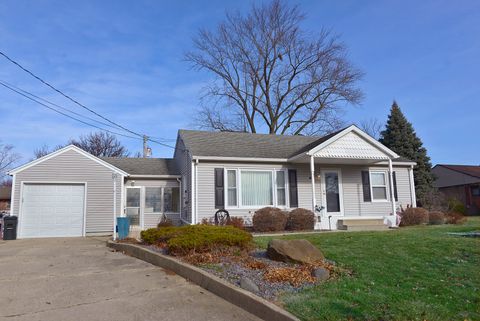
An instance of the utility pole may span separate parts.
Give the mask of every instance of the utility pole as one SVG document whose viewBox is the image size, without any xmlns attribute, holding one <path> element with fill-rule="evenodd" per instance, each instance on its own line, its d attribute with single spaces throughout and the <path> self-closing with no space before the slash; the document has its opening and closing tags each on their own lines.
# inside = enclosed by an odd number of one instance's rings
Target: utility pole
<svg viewBox="0 0 480 321">
<path fill-rule="evenodd" d="M 143 158 L 147 158 L 148 148 L 147 146 L 148 136 L 144 135 L 143 136 Z"/>
</svg>

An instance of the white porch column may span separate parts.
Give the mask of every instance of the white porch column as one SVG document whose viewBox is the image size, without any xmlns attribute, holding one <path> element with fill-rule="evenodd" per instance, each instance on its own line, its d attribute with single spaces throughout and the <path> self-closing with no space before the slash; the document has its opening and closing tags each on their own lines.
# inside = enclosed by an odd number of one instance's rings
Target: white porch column
<svg viewBox="0 0 480 321">
<path fill-rule="evenodd" d="M 413 166 L 412 166 L 408 169 L 409 173 L 410 180 L 411 198 L 412 205 L 411 203 L 411 205 L 412 207 L 416 207 L 416 197 L 415 186 L 413 170 Z"/>
<path fill-rule="evenodd" d="M 394 190 L 393 177 L 393 170 L 392 161 L 389 157 L 388 161 L 389 169 L 390 184 L 390 188 L 392 211 L 392 215 L 396 215 L 396 207 Z"/>
<path fill-rule="evenodd" d="M 311 178 L 312 196 L 312 210 L 314 214 L 315 212 L 316 203 L 315 186 L 315 168 L 314 161 L 314 157 L 313 154 L 310 158 L 310 164 Z"/>
</svg>

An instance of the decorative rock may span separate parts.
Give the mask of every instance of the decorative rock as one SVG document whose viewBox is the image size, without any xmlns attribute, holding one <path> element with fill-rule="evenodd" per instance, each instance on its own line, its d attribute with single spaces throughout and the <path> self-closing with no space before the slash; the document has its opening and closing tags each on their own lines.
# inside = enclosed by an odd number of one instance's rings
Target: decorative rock
<svg viewBox="0 0 480 321">
<path fill-rule="evenodd" d="M 259 288 L 255 283 L 255 282 L 248 278 L 244 277 L 243 276 L 240 280 L 240 287 L 246 290 L 252 292 L 257 293 L 259 292 Z"/>
<path fill-rule="evenodd" d="M 269 242 L 267 250 L 267 257 L 273 260 L 285 262 L 302 263 L 313 263 L 324 260 L 324 257 L 321 251 L 308 241 L 304 239 L 294 240 L 286 240 L 274 239 Z"/>
<path fill-rule="evenodd" d="M 328 269 L 321 267 L 317 268 L 312 271 L 312 276 L 314 276 L 317 280 L 318 281 L 324 281 L 328 279 L 330 275 L 330 273 Z"/>
</svg>

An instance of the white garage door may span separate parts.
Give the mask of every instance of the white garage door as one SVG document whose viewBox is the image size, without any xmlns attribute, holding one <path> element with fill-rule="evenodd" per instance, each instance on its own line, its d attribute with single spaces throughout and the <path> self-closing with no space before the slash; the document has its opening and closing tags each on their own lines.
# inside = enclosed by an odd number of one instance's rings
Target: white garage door
<svg viewBox="0 0 480 321">
<path fill-rule="evenodd" d="M 25 238 L 38 237 L 70 237 L 83 235 L 84 213 L 84 206 L 85 188 L 83 184 L 24 184 L 22 191 L 22 206 L 20 218 L 20 226 L 19 237 Z"/>
</svg>

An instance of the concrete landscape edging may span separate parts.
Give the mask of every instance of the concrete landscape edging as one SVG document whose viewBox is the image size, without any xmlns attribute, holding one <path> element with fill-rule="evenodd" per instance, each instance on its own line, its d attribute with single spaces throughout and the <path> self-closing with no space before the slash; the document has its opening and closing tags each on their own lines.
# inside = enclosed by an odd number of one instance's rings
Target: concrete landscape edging
<svg viewBox="0 0 480 321">
<path fill-rule="evenodd" d="M 175 258 L 168 256 L 162 254 L 137 245 L 125 243 L 118 243 L 109 240 L 106 245 L 113 249 L 171 271 L 194 283 L 237 306 L 264 320 L 289 321 L 300 321 L 296 317 L 274 304 L 252 293 L 235 286 L 201 269 L 181 261 Z"/>
</svg>

